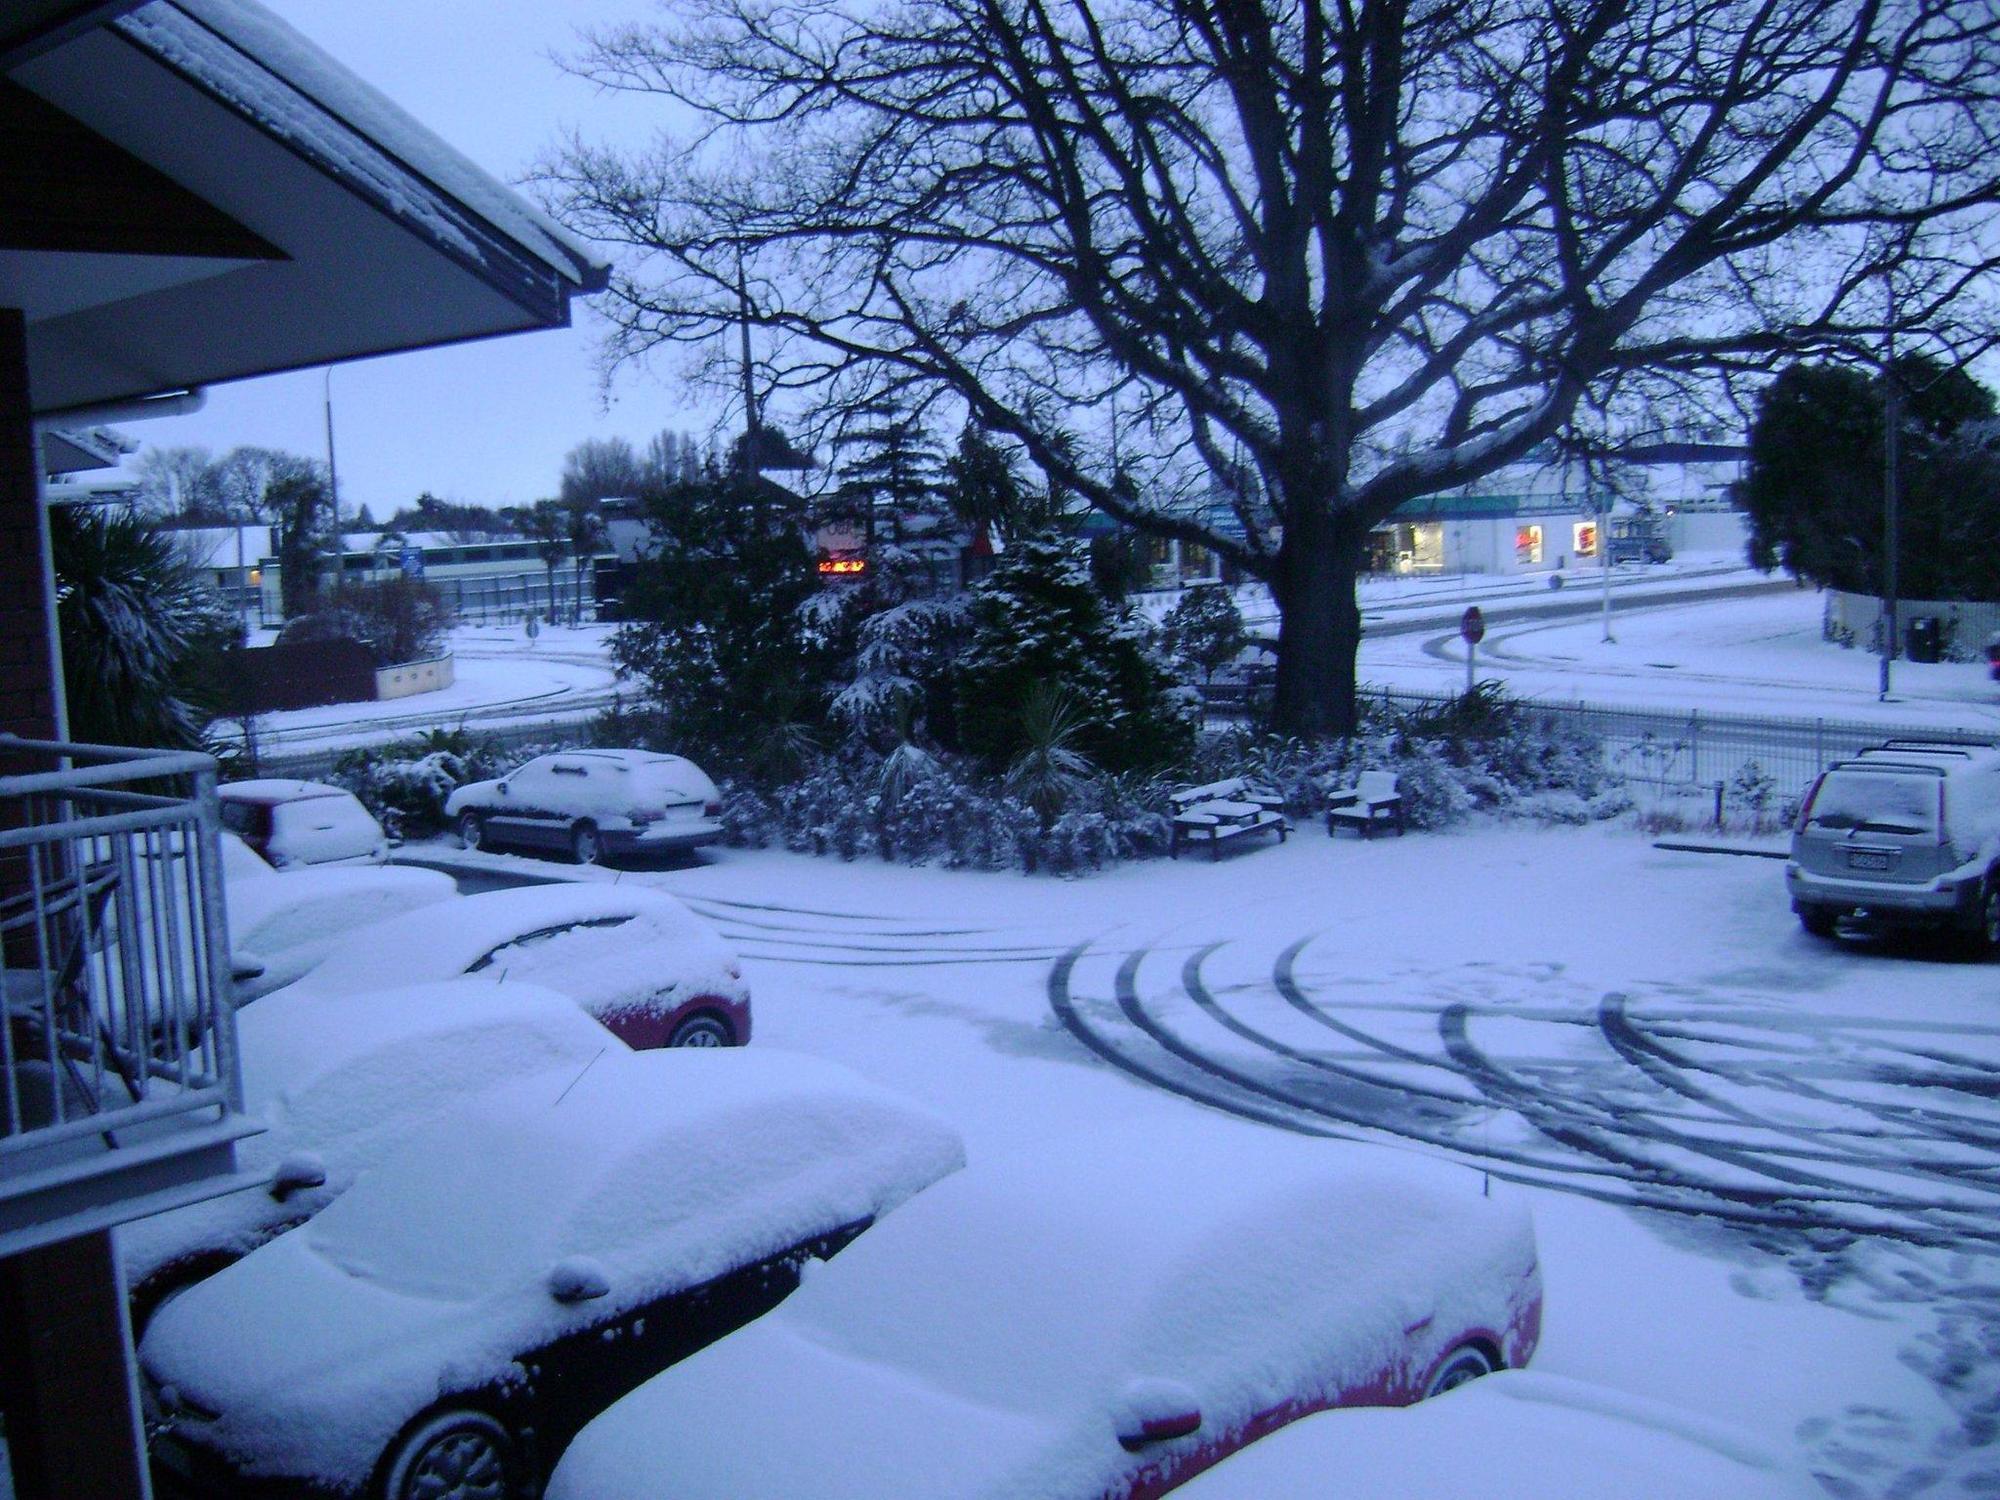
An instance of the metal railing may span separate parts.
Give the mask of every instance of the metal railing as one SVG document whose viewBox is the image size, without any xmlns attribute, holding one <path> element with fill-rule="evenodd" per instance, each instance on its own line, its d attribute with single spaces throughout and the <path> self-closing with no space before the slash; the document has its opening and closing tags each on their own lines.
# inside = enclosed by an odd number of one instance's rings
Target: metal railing
<svg viewBox="0 0 2000 1500">
<path fill-rule="evenodd" d="M 0 1207 L 58 1186 L 116 1173 L 140 1156 L 153 1166 L 173 1153 L 178 1132 L 193 1131 L 205 1146 L 246 1132 L 230 1123 L 241 1109 L 212 759 L 206 755 L 0 738 L 0 992 L 7 1010 L 0 1036 Z"/>
</svg>

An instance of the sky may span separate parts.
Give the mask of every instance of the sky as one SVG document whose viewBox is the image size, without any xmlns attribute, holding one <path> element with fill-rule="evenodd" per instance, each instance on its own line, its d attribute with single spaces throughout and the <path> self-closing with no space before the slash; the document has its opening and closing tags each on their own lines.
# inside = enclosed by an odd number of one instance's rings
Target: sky
<svg viewBox="0 0 2000 1500">
<path fill-rule="evenodd" d="M 601 332 L 586 298 L 577 300 L 571 328 L 347 364 L 333 368 L 210 387 L 205 410 L 191 416 L 129 425 L 124 431 L 149 446 L 201 446 L 219 454 L 242 443 L 326 457 L 326 399 L 330 388 L 338 482 L 344 511 L 364 504 L 380 519 L 426 490 L 450 500 L 500 506 L 554 494 L 563 455 L 584 438 L 622 436 L 639 445 L 662 428 L 702 432 L 719 419 L 720 409 L 683 385 L 672 368 L 622 374 L 606 388 L 595 360 Z M 515 184 L 571 127 L 594 139 L 643 144 L 658 118 L 647 102 L 606 95 L 557 68 L 550 55 L 577 51 L 579 28 L 646 19 L 653 0 L 337 0 L 264 0 L 267 6 L 498 179 Z"/>
</svg>

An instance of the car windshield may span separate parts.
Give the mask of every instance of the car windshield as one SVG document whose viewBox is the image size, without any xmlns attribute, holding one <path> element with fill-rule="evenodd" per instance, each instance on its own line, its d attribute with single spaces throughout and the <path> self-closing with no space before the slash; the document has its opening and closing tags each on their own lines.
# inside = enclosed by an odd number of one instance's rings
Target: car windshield
<svg viewBox="0 0 2000 1500">
<path fill-rule="evenodd" d="M 1836 771 L 1828 773 L 1812 802 L 1806 826 L 1830 829 L 1911 834 L 1923 834 L 1936 832 L 1939 796 L 1936 777 L 1878 772 Z"/>
</svg>

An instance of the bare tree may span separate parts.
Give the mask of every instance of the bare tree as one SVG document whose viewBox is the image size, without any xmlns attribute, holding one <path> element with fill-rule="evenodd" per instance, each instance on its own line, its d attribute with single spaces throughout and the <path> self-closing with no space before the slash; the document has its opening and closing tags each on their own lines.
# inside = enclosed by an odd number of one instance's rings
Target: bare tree
<svg viewBox="0 0 2000 1500">
<path fill-rule="evenodd" d="M 567 506 L 592 503 L 606 498 L 637 495 L 645 483 L 647 470 L 630 442 L 619 436 L 603 439 L 585 439 L 565 455 L 559 483 L 559 499 Z"/>
<path fill-rule="evenodd" d="M 598 32 L 572 67 L 608 88 L 659 94 L 704 123 L 678 148 L 631 156 L 575 140 L 542 173 L 547 198 L 574 226 L 624 251 L 607 300 L 614 361 L 678 343 L 712 352 L 743 317 L 764 328 L 785 387 L 891 381 L 947 388 L 984 430 L 1017 443 L 1052 477 L 1132 525 L 1207 545 L 1270 585 L 1282 614 L 1276 721 L 1288 733 L 1343 731 L 1355 722 L 1356 579 L 1370 530 L 1410 500 L 1470 482 L 1563 437 L 1582 443 L 1723 405 L 1785 355 L 1847 351 L 1894 322 L 1960 341 L 1982 338 L 1993 310 L 2000 16 L 1989 0 L 909 0 L 819 0 L 803 6 L 688 0 L 684 21 Z M 1257 483 L 1217 488 L 1210 477 L 1248 468 Z"/>
<path fill-rule="evenodd" d="M 145 447 L 132 465 L 139 479 L 138 503 L 142 512 L 152 517 L 169 518 L 187 515 L 202 517 L 214 511 L 221 499 L 217 482 L 219 465 L 212 463 L 209 449 L 194 446 Z"/>
</svg>

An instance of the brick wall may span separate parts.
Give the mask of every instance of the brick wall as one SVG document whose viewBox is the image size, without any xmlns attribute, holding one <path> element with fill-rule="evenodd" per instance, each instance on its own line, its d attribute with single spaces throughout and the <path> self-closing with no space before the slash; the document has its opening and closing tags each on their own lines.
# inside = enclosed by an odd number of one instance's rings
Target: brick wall
<svg viewBox="0 0 2000 1500">
<path fill-rule="evenodd" d="M 54 666 L 51 660 L 41 558 L 41 518 L 37 496 L 34 447 L 25 350 L 25 320 L 19 310 L 0 308 L 0 729 L 43 739 L 57 737 Z"/>
</svg>

